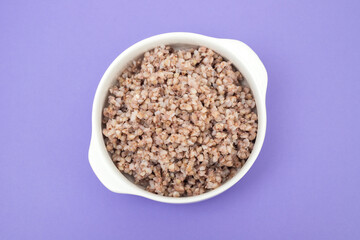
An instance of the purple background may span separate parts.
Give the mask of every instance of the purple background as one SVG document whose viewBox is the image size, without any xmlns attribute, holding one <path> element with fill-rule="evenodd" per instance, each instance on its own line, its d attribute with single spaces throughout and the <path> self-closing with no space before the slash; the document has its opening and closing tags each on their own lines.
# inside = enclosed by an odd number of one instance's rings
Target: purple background
<svg viewBox="0 0 360 240">
<path fill-rule="evenodd" d="M 0 1 L 0 8 L 0 147 L 0 239 L 179 239 L 360 239 L 360 149 L 359 145 L 360 89 L 360 1 L 216 1 L 145 1 L 58 1 L 55 5 L 49 1 Z M 268 71 L 269 81 L 267 96 L 268 126 L 265 142 L 259 158 L 247 175 L 231 189 L 215 198 L 197 204 L 173 205 L 159 203 L 139 197 L 112 193 L 101 184 L 90 168 L 87 155 L 91 131 L 91 107 L 94 94 L 102 74 L 117 55 L 136 42 L 153 35 L 173 31 L 188 31 L 217 37 L 238 39 L 250 45 L 263 61 Z"/>
</svg>

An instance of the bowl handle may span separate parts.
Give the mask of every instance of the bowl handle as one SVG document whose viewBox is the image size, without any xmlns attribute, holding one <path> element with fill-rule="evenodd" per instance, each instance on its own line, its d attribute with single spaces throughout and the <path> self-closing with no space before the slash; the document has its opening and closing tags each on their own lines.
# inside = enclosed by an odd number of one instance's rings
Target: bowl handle
<svg viewBox="0 0 360 240">
<path fill-rule="evenodd" d="M 246 60 L 243 63 L 247 69 L 249 69 L 250 74 L 252 74 L 256 84 L 260 90 L 261 94 L 264 98 L 265 99 L 267 87 L 268 79 L 267 72 L 263 64 L 257 55 L 249 46 L 242 42 L 237 40 L 229 39 L 221 39 L 226 47 L 232 52 L 241 56 L 244 56 Z"/>
<path fill-rule="evenodd" d="M 109 159 L 103 159 L 108 154 L 105 149 L 103 153 L 102 151 L 100 143 L 93 137 L 90 144 L 89 151 L 88 155 L 90 164 L 94 172 L 103 185 L 111 191 L 116 193 L 133 194 L 133 192 L 130 186 L 127 186 L 131 183 L 127 183 L 128 180 L 122 175 L 112 162 L 109 162 Z"/>
</svg>

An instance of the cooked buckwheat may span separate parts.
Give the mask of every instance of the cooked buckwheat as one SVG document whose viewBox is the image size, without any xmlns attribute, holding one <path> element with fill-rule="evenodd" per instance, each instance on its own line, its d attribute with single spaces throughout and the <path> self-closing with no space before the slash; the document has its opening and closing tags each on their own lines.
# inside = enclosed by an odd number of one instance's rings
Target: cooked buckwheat
<svg viewBox="0 0 360 240">
<path fill-rule="evenodd" d="M 250 89 L 242 84 L 244 79 L 240 72 L 235 69 L 231 63 L 210 49 L 203 47 L 195 49 L 175 50 L 168 46 L 160 46 L 146 53 L 124 70 L 117 80 L 116 84 L 110 88 L 107 104 L 103 111 L 103 132 L 107 149 L 114 163 L 120 171 L 133 177 L 135 182 L 151 192 L 161 195 L 175 197 L 198 195 L 218 187 L 235 174 L 238 169 L 242 167 L 252 151 L 257 132 L 257 115 L 255 111 L 255 101 Z"/>
</svg>

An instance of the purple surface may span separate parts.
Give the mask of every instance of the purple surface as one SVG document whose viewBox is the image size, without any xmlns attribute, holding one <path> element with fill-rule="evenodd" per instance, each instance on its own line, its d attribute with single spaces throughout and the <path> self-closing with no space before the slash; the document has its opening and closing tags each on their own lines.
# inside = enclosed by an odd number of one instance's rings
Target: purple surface
<svg viewBox="0 0 360 240">
<path fill-rule="evenodd" d="M 360 239 L 360 149 L 359 145 L 360 91 L 360 1 L 217 1 L 176 1 L 171 7 L 168 1 L 63 1 L 53 4 L 48 1 L 0 1 L 0 8 L 0 147 L 0 239 L 221 239 Z M 231 189 L 217 197 L 200 203 L 188 205 L 171 205 L 159 203 L 139 197 L 112 193 L 101 184 L 90 168 L 87 157 L 91 128 L 91 104 L 98 82 L 108 66 L 117 55 L 136 42 L 152 35 L 173 31 L 188 31 L 217 37 L 238 39 L 250 45 L 263 61 L 268 71 L 269 81 L 267 96 L 268 118 L 267 136 L 260 156 L 248 174 Z"/>
</svg>

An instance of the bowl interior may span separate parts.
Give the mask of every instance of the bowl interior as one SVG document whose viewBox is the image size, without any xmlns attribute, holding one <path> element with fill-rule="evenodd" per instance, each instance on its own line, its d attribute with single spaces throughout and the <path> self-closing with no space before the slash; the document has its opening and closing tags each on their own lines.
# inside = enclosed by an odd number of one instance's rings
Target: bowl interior
<svg viewBox="0 0 360 240">
<path fill-rule="evenodd" d="M 199 45 L 187 44 L 180 43 L 176 43 L 174 44 L 167 44 L 169 45 L 175 50 L 186 49 L 199 47 Z M 126 177 L 128 181 L 129 181 L 133 184 L 138 188 L 145 191 L 145 188 L 141 186 L 134 183 L 134 178 L 130 175 L 119 171 L 119 173 Z M 119 74 L 117 75 L 120 75 L 123 70 L 130 64 L 131 64 L 133 60 L 136 60 L 142 57 L 143 57 L 144 53 L 143 53 L 133 58 L 128 60 L 126 65 L 121 69 L 119 69 Z M 245 86 L 249 86 L 248 82 L 247 81 L 245 77 L 244 80 L 240 83 Z M 103 107 L 106 106 L 107 102 L 107 97 L 110 95 L 108 94 L 107 93 L 106 97 L 103 102 Z M 117 80 L 116 76 L 111 82 L 111 86 L 115 84 Z M 104 135 L 103 137 L 103 143 L 105 146 Z M 224 56 L 222 57 L 226 60 L 229 60 Z M 154 193 L 149 193 L 154 195 L 159 196 L 158 195 Z M 104 124 L 102 124 L 101 128 L 104 128 Z M 240 167 L 237 171 L 239 172 L 241 169 Z M 111 158 L 110 154 L 108 153 L 109 158 Z M 209 192 L 214 190 L 210 190 L 206 192 Z M 257 111 L 255 106 L 255 112 Z M 235 65 L 234 67 L 237 69 Z M 222 184 L 222 185 L 226 183 L 226 182 Z M 247 160 L 246 163 L 244 164 L 247 164 Z M 149 192 L 146 191 L 148 194 Z"/>
</svg>

